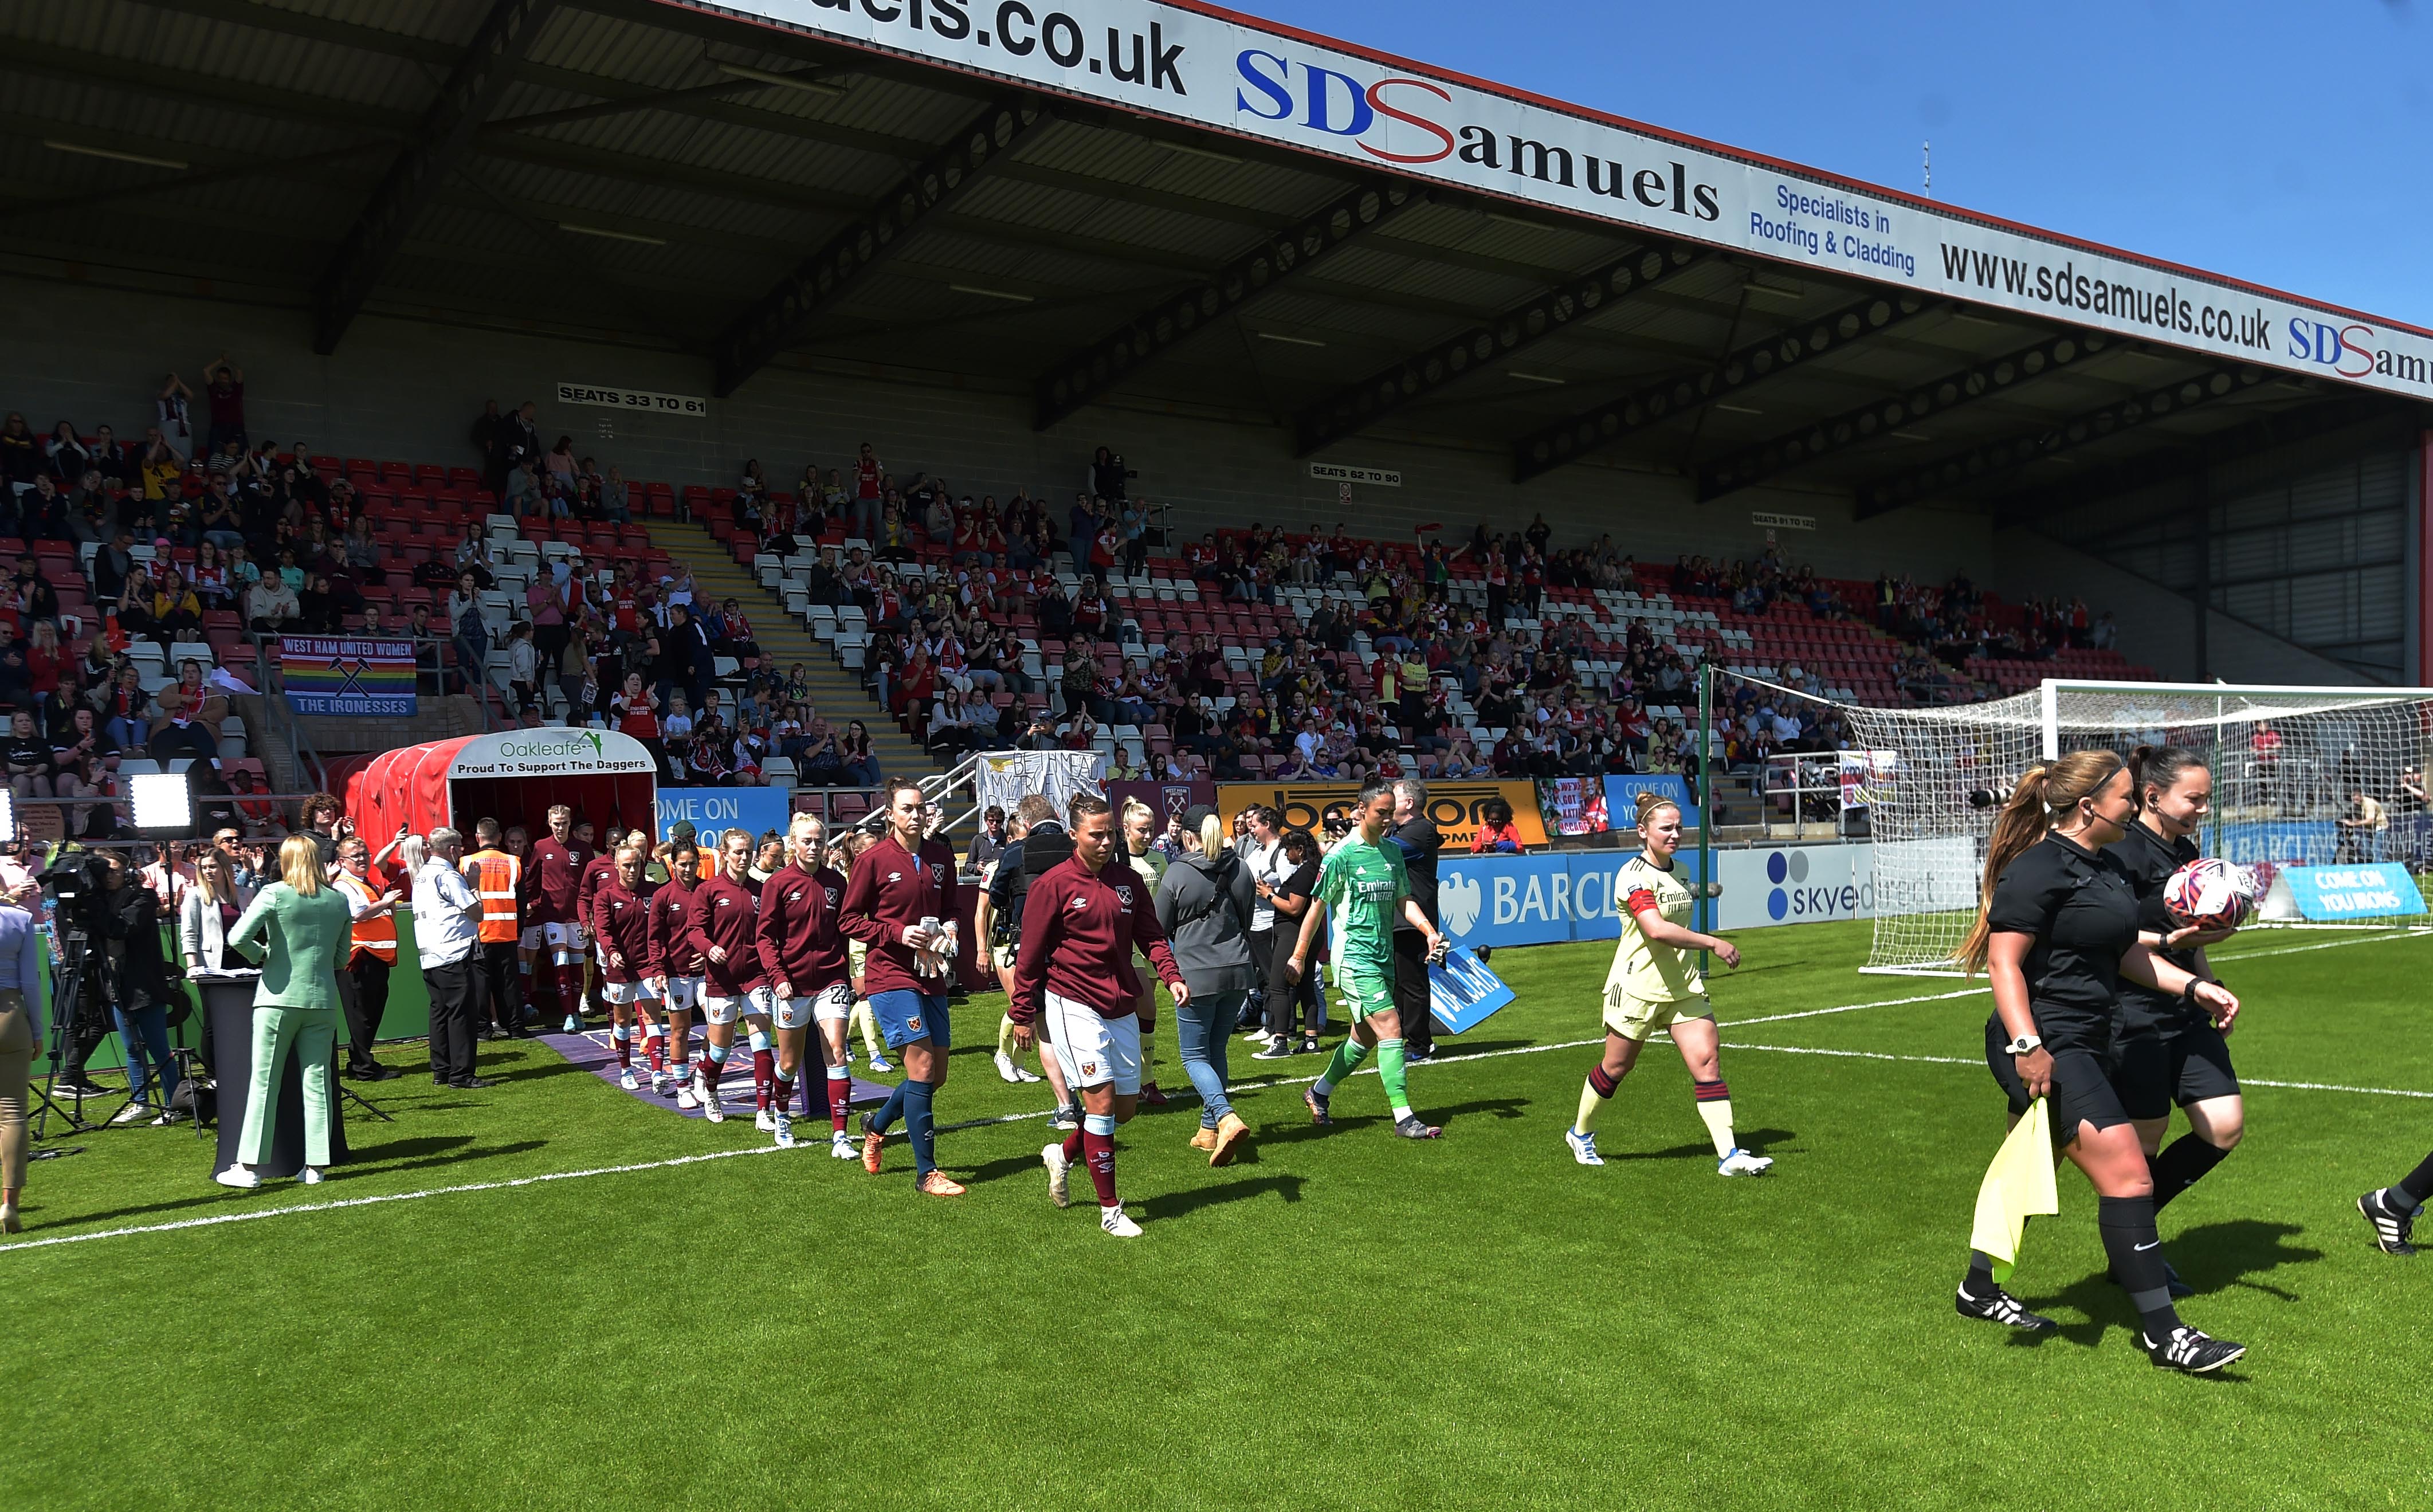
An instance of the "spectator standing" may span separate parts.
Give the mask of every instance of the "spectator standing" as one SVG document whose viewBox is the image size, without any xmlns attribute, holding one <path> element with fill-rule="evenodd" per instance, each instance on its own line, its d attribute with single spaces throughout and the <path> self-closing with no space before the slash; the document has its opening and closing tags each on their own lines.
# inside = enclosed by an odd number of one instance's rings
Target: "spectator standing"
<svg viewBox="0 0 2433 1512">
<path fill-rule="evenodd" d="M 206 365 L 202 375 L 205 382 L 210 426 L 206 441 L 206 451 L 217 452 L 231 439 L 242 445 L 247 441 L 244 373 L 223 354 Z"/>
</svg>

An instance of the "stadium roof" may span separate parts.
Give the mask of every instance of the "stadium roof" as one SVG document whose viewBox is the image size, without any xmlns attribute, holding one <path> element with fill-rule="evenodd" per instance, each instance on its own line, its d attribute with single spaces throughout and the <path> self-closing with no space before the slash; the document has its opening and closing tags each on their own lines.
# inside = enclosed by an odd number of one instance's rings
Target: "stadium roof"
<svg viewBox="0 0 2433 1512">
<path fill-rule="evenodd" d="M 2312 435 L 2423 423 L 2433 338 L 2412 329 L 1697 142 L 1200 6 L 1119 0 L 760 0 L 764 13 L 656 0 L 8 0 L 1 4 L 0 267 L 311 309 L 318 348 L 333 350 L 361 311 L 580 334 L 701 353 L 710 388 L 733 393 L 768 364 L 892 374 L 1027 394 L 1042 427 L 1094 402 L 1159 407 L 1289 428 L 1296 450 L 1359 460 L 1359 437 L 1412 436 L 1508 450 L 1520 479 L 1590 460 L 1687 474 L 1707 501 L 1761 483 L 1855 491 L 1863 516 L 1934 499 L 2005 510 L 2053 497 L 2083 503 Z"/>
</svg>

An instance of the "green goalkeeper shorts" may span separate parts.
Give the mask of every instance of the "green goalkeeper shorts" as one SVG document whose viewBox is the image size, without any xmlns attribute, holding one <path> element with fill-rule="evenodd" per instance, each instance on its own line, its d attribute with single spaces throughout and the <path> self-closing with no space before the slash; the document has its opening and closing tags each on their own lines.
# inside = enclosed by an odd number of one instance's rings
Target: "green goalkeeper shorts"
<svg viewBox="0 0 2433 1512">
<path fill-rule="evenodd" d="M 1346 968 L 1337 977 L 1337 986 L 1342 1004 L 1352 1020 L 1357 1023 L 1375 1013 L 1392 1011 L 1396 1006 L 1390 981 Z"/>
</svg>

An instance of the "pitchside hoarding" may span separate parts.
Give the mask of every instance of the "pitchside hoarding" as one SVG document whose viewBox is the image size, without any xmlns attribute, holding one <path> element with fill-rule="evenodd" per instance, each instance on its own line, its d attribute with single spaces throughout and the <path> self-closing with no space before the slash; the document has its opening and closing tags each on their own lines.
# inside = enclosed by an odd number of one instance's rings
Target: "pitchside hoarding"
<svg viewBox="0 0 2433 1512">
<path fill-rule="evenodd" d="M 1921 293 L 1947 296 L 2279 369 L 2414 397 L 2433 393 L 2433 335 L 2210 275 L 2096 246 L 1752 155 L 1662 134 L 1638 124 L 1225 11 L 1165 0 L 732 0 L 723 8 L 831 39 L 1336 158 L 1354 166 L 1449 184 Z"/>
</svg>

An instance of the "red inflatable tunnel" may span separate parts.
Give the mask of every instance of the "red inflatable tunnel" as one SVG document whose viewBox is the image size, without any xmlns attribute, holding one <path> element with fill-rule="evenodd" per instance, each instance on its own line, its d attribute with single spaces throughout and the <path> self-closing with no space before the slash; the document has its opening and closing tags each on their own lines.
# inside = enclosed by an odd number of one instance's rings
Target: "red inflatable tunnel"
<svg viewBox="0 0 2433 1512">
<path fill-rule="evenodd" d="M 450 739 L 333 762 L 330 777 L 357 830 L 378 847 L 401 825 L 420 835 L 446 824 L 464 832 L 469 852 L 475 822 L 495 817 L 503 828 L 521 824 L 536 839 L 547 832 L 547 809 L 562 802 L 594 824 L 652 826 L 655 819 L 655 764 L 649 751 L 632 737 L 612 730 L 547 727 L 502 731 Z"/>
</svg>

